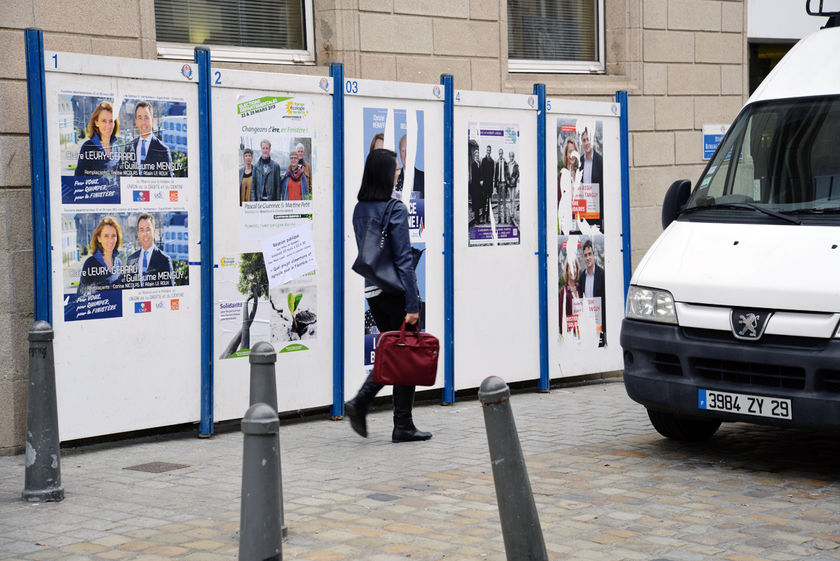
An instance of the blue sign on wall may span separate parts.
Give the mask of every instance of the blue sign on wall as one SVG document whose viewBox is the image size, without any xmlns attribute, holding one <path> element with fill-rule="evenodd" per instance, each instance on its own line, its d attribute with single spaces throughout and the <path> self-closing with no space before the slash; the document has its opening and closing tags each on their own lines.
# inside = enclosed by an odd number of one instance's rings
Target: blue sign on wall
<svg viewBox="0 0 840 561">
<path fill-rule="evenodd" d="M 713 156 L 718 146 L 727 132 L 729 125 L 703 125 L 702 129 L 703 137 L 703 160 L 709 160 Z"/>
</svg>

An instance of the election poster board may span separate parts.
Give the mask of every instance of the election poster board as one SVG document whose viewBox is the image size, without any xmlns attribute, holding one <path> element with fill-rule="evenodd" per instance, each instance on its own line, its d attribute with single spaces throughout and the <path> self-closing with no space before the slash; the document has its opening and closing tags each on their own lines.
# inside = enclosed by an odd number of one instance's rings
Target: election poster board
<svg viewBox="0 0 840 561">
<path fill-rule="evenodd" d="M 548 310 L 550 378 L 557 378 L 620 370 L 623 365 L 618 336 L 624 312 L 621 205 L 620 182 L 619 105 L 615 103 L 549 100 L 547 121 L 548 273 Z"/>
<path fill-rule="evenodd" d="M 456 91 L 454 114 L 454 148 L 455 342 L 455 389 L 475 388 L 489 375 L 497 375 L 509 382 L 539 378 L 539 345 L 538 328 L 539 315 L 537 245 L 537 96 L 466 91 Z"/>
<path fill-rule="evenodd" d="M 214 325 L 214 414 L 216 421 L 241 417 L 249 406 L 249 352 L 257 342 L 269 342 L 277 353 L 278 410 L 285 411 L 328 405 L 332 402 L 332 255 L 333 251 L 332 83 L 328 78 L 213 69 L 214 82 L 212 92 L 213 127 Z"/>
<path fill-rule="evenodd" d="M 194 65 L 47 52 L 45 86 L 49 170 L 52 283 L 58 413 L 62 441 L 198 420 L 200 396 L 200 330 L 200 275 L 197 246 L 199 195 L 197 77 Z"/>
<path fill-rule="evenodd" d="M 419 293 L 420 328 L 443 337 L 443 88 L 438 85 L 392 83 L 368 80 L 345 80 L 345 238 L 345 395 L 349 398 L 354 395 L 373 366 L 376 352 L 375 343 L 380 332 L 365 297 L 364 279 L 349 268 L 358 254 L 351 221 L 366 159 L 372 149 L 385 148 L 395 152 L 397 161 L 397 175 L 392 197 L 401 200 L 407 208 L 414 269 Z M 443 387 L 442 357 L 436 387 Z M 382 393 L 390 392 L 387 386 Z"/>
</svg>

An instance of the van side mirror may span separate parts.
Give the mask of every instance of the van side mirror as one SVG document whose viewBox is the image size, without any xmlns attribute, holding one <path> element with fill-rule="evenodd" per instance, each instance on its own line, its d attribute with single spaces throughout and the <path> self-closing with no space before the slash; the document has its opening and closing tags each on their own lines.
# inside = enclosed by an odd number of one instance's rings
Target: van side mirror
<svg viewBox="0 0 840 561">
<path fill-rule="evenodd" d="M 687 202 L 691 192 L 691 182 L 685 179 L 674 181 L 667 191 L 663 201 L 661 219 L 663 230 L 667 228 L 678 216 L 682 206 Z"/>
</svg>

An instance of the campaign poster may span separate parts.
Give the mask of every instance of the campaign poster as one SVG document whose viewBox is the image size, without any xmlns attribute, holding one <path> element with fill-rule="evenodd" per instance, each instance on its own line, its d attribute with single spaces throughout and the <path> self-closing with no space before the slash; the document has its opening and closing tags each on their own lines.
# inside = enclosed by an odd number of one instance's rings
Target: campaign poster
<svg viewBox="0 0 840 561">
<path fill-rule="evenodd" d="M 584 348 L 604 347 L 606 343 L 605 306 L 605 279 L 604 234 L 585 235 L 558 235 L 559 297 L 559 330 L 561 342 L 571 344 Z"/>
<path fill-rule="evenodd" d="M 284 277 L 277 286 L 269 277 L 273 268 L 284 267 L 283 263 L 270 263 L 267 271 L 263 248 L 266 241 L 305 225 L 311 229 L 313 222 L 313 140 L 312 103 L 309 98 L 291 95 L 249 93 L 239 95 L 234 106 L 239 135 L 230 140 L 237 143 L 238 168 L 232 168 L 227 178 L 229 188 L 235 190 L 240 219 L 238 246 L 240 253 L 221 257 L 215 274 L 216 298 L 218 309 L 217 335 L 224 346 L 218 358 L 223 359 L 248 356 L 252 344 L 258 341 L 269 341 L 279 353 L 310 350 L 317 337 L 317 269 L 298 276 Z"/>
<path fill-rule="evenodd" d="M 371 150 L 381 148 L 392 150 L 397 154 L 397 169 L 398 175 L 392 196 L 403 201 L 407 206 L 409 213 L 409 230 L 412 242 L 422 240 L 425 227 L 425 144 L 424 111 L 378 108 L 364 108 L 363 113 L 364 132 L 363 139 L 363 158 L 366 159 Z"/>
<path fill-rule="evenodd" d="M 311 102 L 306 98 L 277 95 L 258 95 L 239 95 L 236 108 L 240 132 L 238 149 L 240 166 L 236 173 L 239 205 L 243 208 L 243 227 L 251 227 L 264 213 L 263 222 L 269 222 L 272 217 L 289 213 L 311 213 L 312 189 L 312 125 L 310 115 Z M 266 202 L 278 203 L 289 202 L 298 203 L 293 205 L 277 204 L 256 206 Z M 261 210 L 250 214 L 246 210 Z"/>
<path fill-rule="evenodd" d="M 216 272 L 216 297 L 219 313 L 217 324 L 217 336 L 224 347 L 218 358 L 223 359 L 249 356 L 251 345 L 259 341 L 269 341 L 278 353 L 284 353 L 309 350 L 317 338 L 317 316 L 318 312 L 316 272 L 310 272 L 277 286 L 271 287 L 262 251 L 222 257 Z"/>
<path fill-rule="evenodd" d="M 488 123 L 468 123 L 468 180 L 469 246 L 515 245 L 520 243 L 520 232 L 519 151 L 520 145 L 519 128 L 518 124 Z"/>
<path fill-rule="evenodd" d="M 178 312 L 186 295 L 184 288 L 189 285 L 188 247 L 188 215 L 182 211 L 134 212 L 95 212 L 65 212 L 61 217 L 61 244 L 62 292 L 64 296 L 64 318 L 65 322 L 118 317 L 155 312 Z"/>
<path fill-rule="evenodd" d="M 557 122 L 557 163 L 558 231 L 560 235 L 583 234 L 588 235 L 604 233 L 603 210 L 603 121 L 599 119 L 590 119 L 574 117 L 558 117 Z"/>
<path fill-rule="evenodd" d="M 119 205 L 128 202 L 162 202 L 183 203 L 188 194 L 183 191 L 188 168 L 187 117 L 185 100 L 179 99 L 107 93 L 90 93 L 63 91 L 58 94 L 58 124 L 61 183 L 61 203 L 65 205 Z"/>
<path fill-rule="evenodd" d="M 408 212 L 409 232 L 420 303 L 420 315 L 419 326 L 422 331 L 425 325 L 425 308 L 426 288 L 425 259 L 426 245 L 424 236 L 425 230 L 425 130 L 424 111 L 386 108 L 364 107 L 363 112 L 363 141 L 360 155 L 365 161 L 371 150 L 383 148 L 395 151 L 397 159 L 397 175 L 392 197 L 399 199 L 406 205 Z M 375 345 L 379 331 L 365 298 L 364 309 L 364 367 L 369 371 L 372 367 L 375 357 Z"/>
</svg>

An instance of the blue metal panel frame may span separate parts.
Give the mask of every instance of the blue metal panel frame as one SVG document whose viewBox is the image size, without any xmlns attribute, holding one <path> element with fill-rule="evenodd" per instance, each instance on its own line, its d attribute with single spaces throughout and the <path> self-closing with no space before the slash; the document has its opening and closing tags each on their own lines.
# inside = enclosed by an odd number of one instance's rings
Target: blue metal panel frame
<svg viewBox="0 0 840 561">
<path fill-rule="evenodd" d="M 50 212 L 49 195 L 48 154 L 46 131 L 45 84 L 45 68 L 43 38 L 43 32 L 39 29 L 30 28 L 25 31 L 26 64 L 31 172 L 31 201 L 33 236 L 34 319 L 46 321 L 52 325 L 52 290 Z"/>
<path fill-rule="evenodd" d="M 622 245 L 624 272 L 624 295 L 626 299 L 632 274 L 632 257 L 631 234 L 630 207 L 629 168 L 629 100 L 627 91 L 618 91 L 615 98 L 621 109 L 620 122 L 620 145 L 621 179 L 622 230 Z"/>
<path fill-rule="evenodd" d="M 442 402 L 448 404 L 455 401 L 454 378 L 454 297 L 454 79 L 452 75 L 444 74 L 441 78 L 441 83 L 444 87 L 445 96 L 443 129 L 444 199 L 444 333 L 444 386 L 442 394 Z"/>
<path fill-rule="evenodd" d="M 546 176 L 546 137 L 547 103 L 546 88 L 544 84 L 535 84 L 533 92 L 538 98 L 537 129 L 537 186 L 538 238 L 538 290 L 539 320 L 540 376 L 537 387 L 538 391 L 549 391 L 550 383 L 548 359 L 548 331 L 547 314 L 548 310 L 547 243 L 547 208 L 546 199 L 547 195 Z"/>
<path fill-rule="evenodd" d="M 344 416 L 344 282 L 344 203 L 344 69 L 341 63 L 331 63 L 330 74 L 333 79 L 333 402 L 331 412 L 333 419 Z"/>
<path fill-rule="evenodd" d="M 210 50 L 198 46 L 194 52 L 194 60 L 198 67 L 199 150 L 200 186 L 200 243 L 201 283 L 201 414 L 198 435 L 203 438 L 213 435 L 214 373 L 213 351 L 214 291 L 213 277 L 214 269 L 213 219 L 212 136 L 211 71 Z"/>
</svg>

